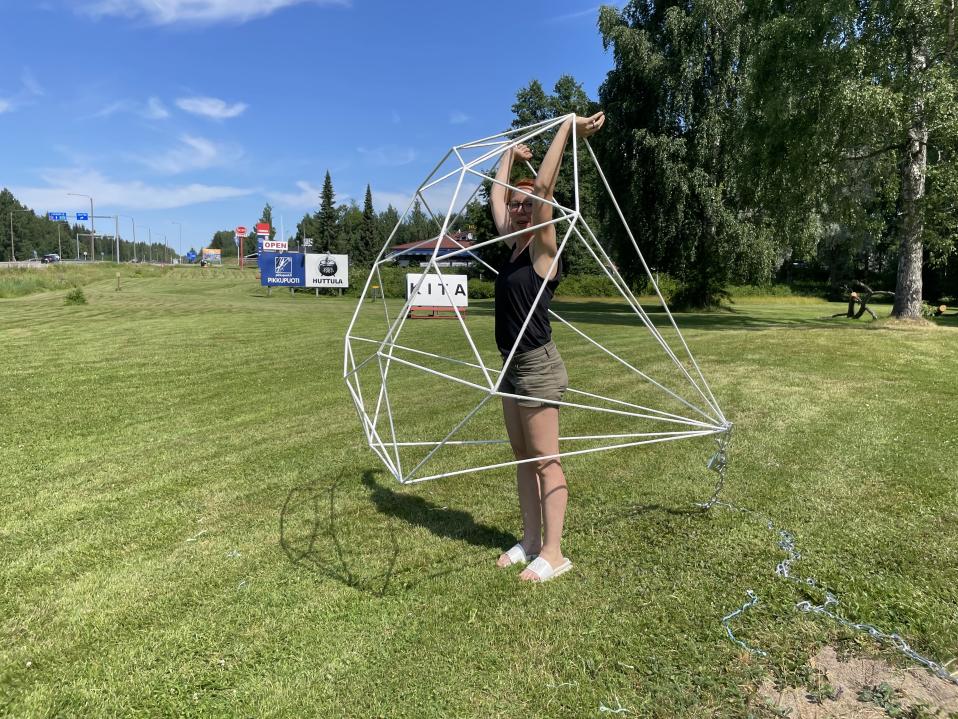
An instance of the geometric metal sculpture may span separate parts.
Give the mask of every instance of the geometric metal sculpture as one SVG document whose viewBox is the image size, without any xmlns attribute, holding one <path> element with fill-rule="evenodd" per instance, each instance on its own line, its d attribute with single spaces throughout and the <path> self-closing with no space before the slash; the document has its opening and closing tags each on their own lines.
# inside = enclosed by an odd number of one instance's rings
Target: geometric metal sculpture
<svg viewBox="0 0 958 719">
<path fill-rule="evenodd" d="M 443 269 L 475 256 L 475 251 L 521 232 L 463 247 L 453 233 L 462 227 L 464 212 L 484 181 L 500 184 L 517 194 L 531 196 L 527 189 L 496 181 L 495 170 L 503 151 L 555 131 L 568 115 L 452 147 L 422 184 L 380 252 L 367 279 L 345 337 L 343 376 L 361 421 L 367 444 L 399 482 L 406 484 L 536 461 L 544 457 L 515 460 L 505 436 L 498 397 L 516 397 L 500 390 L 500 382 L 531 316 L 530 312 L 509 355 L 503 361 L 491 336 L 492 322 L 486 317 L 466 316 L 453 304 L 456 323 L 407 322 L 413 298 L 424 282 L 447 288 Z M 559 245 L 553 268 L 567 247 L 578 246 L 617 292 L 617 299 L 596 306 L 581 304 L 550 312 L 555 340 L 569 367 L 569 388 L 560 404 L 563 427 L 574 431 L 560 435 L 558 458 L 707 436 L 726 441 L 731 429 L 675 321 L 609 187 L 590 145 L 572 134 L 572 161 L 562 172 L 571 172 L 572 201 L 568 207 L 553 201 L 554 217 L 549 222 L 520 231 L 555 224 Z M 627 285 L 581 210 L 579 199 L 579 155 L 582 148 L 593 163 L 664 312 L 650 315 Z M 417 199 L 437 231 L 417 244 L 434 246 L 430 259 L 416 270 L 422 276 L 405 300 L 385 298 L 381 267 L 409 256 L 410 248 L 394 250 L 397 231 Z M 634 329 L 605 338 L 599 336 L 610 323 Z M 440 254 L 441 238 L 449 238 L 458 249 Z M 534 303 L 539 303 L 547 283 L 543 283 Z M 497 269 L 478 259 L 493 276 Z"/>
</svg>

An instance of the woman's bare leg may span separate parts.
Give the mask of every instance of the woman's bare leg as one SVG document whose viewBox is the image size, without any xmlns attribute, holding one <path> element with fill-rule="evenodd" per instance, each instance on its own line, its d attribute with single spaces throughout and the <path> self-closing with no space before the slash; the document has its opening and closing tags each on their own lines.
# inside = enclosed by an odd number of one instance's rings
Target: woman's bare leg
<svg viewBox="0 0 958 719">
<path fill-rule="evenodd" d="M 562 563 L 561 540 L 568 497 L 567 483 L 559 459 L 546 459 L 534 463 L 539 478 L 543 529 L 543 542 L 539 555 L 554 567 Z M 558 454 L 559 418 L 558 406 L 532 408 L 519 406 L 518 410 L 524 431 L 525 447 L 529 457 L 540 457 Z M 519 577 L 525 580 L 533 580 L 537 577 L 526 569 Z"/>
<path fill-rule="evenodd" d="M 534 461 L 516 465 L 517 489 L 523 528 L 521 543 L 527 555 L 538 553 L 542 543 L 541 535 L 542 529 L 542 509 L 540 499 L 540 486 Z M 518 404 L 514 398 L 502 398 L 503 412 L 508 436 L 516 459 L 524 459 L 530 456 L 527 452 L 524 431 Z M 499 567 L 508 566 L 510 559 L 503 553 L 497 563 Z"/>
</svg>

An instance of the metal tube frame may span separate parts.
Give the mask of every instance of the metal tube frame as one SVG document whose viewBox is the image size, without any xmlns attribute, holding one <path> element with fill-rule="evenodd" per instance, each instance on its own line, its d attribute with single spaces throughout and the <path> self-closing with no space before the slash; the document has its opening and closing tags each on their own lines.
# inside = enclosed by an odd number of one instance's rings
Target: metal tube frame
<svg viewBox="0 0 958 719">
<path fill-rule="evenodd" d="M 486 365 L 458 307 L 453 303 L 452 308 L 475 363 L 398 344 L 414 298 L 427 277 L 435 277 L 444 287 L 448 286 L 439 265 L 439 249 L 452 224 L 457 222 L 480 188 L 476 187 L 459 210 L 455 210 L 467 174 L 477 176 L 523 195 L 533 195 L 474 168 L 502 155 L 503 151 L 553 129 L 568 119 L 568 115 L 451 147 L 416 191 L 375 260 L 345 335 L 343 377 L 358 412 L 367 443 L 399 483 L 408 484 L 544 460 L 726 433 L 731 428 L 663 297 L 614 196 L 588 140 L 584 144 L 684 352 L 681 359 L 645 311 L 580 213 L 578 139 L 572 132 L 574 209 L 546 200 L 558 213 L 551 221 L 466 247 L 452 238 L 458 248 L 441 256 L 444 261 L 551 224 L 569 223 L 549 270 L 551 276 L 570 239 L 581 242 L 656 342 L 711 413 L 657 381 L 550 309 L 550 315 L 628 370 L 702 417 L 696 419 L 569 387 L 568 393 L 619 406 L 615 408 L 562 400 L 553 404 L 625 417 L 688 426 L 682 431 L 634 432 L 559 437 L 560 443 L 611 440 L 612 444 L 416 477 L 442 448 L 507 444 L 504 439 L 453 439 L 493 397 L 524 398 L 500 390 L 501 383 L 546 287 L 543 281 L 501 370 Z M 390 368 L 393 362 L 483 393 L 479 402 L 439 441 L 400 439 L 401 428 L 396 428 L 388 389 Z M 400 313 L 391 319 L 384 295 L 381 291 L 386 329 L 383 339 L 364 337 L 353 331 L 375 276 L 384 290 L 379 267 L 435 240 L 435 245 L 415 287 L 407 288 L 407 298 Z M 398 252 L 388 252 L 397 231 L 418 199 L 439 230 L 439 234 Z M 458 175 L 448 210 L 438 218 L 422 193 Z M 366 407 L 358 372 L 374 361 L 378 364 L 380 384 L 374 407 Z M 482 371 L 486 386 L 427 366 L 425 357 Z M 409 470 L 404 472 L 399 451 L 402 447 L 427 447 L 430 451 Z M 351 348 L 354 341 L 375 345 L 375 350 L 358 363 Z M 383 413 L 388 420 L 389 441 L 382 438 L 378 428 Z M 451 155 L 459 164 L 458 168 L 436 176 Z M 480 156 L 466 161 L 462 149 L 482 149 Z M 420 357 L 420 363 L 407 358 L 410 354 Z M 496 269 L 477 259 L 495 273 Z"/>
</svg>

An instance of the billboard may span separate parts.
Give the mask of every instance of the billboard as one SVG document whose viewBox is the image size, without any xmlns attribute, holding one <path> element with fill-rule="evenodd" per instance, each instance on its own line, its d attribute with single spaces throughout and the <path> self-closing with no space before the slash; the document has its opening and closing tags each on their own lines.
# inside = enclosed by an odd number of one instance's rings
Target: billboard
<svg viewBox="0 0 958 719">
<path fill-rule="evenodd" d="M 259 257 L 259 265 L 261 277 L 261 284 L 265 286 L 305 287 L 305 265 L 302 254 L 286 253 L 261 253 Z"/>
<path fill-rule="evenodd" d="M 412 301 L 412 306 L 457 307 L 468 307 L 467 275 L 451 275 L 443 274 L 441 283 L 439 276 L 434 274 L 428 274 L 416 293 Z M 422 274 L 406 274 L 407 299 L 411 296 Z"/>
<path fill-rule="evenodd" d="M 306 286 L 313 287 L 345 288 L 349 287 L 348 266 L 348 256 L 336 254 L 306 254 L 305 259 L 305 268 Z"/>
<path fill-rule="evenodd" d="M 348 255 L 308 255 L 301 253 L 274 253 L 262 253 L 259 258 L 259 265 L 262 285 L 269 286 L 343 288 L 348 287 Z"/>
</svg>

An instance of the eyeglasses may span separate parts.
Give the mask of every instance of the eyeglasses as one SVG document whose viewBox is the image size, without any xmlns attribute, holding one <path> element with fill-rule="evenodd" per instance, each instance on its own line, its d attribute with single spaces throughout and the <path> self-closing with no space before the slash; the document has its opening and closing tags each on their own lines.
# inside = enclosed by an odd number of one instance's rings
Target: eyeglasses
<svg viewBox="0 0 958 719">
<path fill-rule="evenodd" d="M 528 201 L 522 202 L 514 201 L 507 204 L 511 211 L 518 211 L 520 208 L 530 213 L 534 205 L 533 201 Z"/>
</svg>

